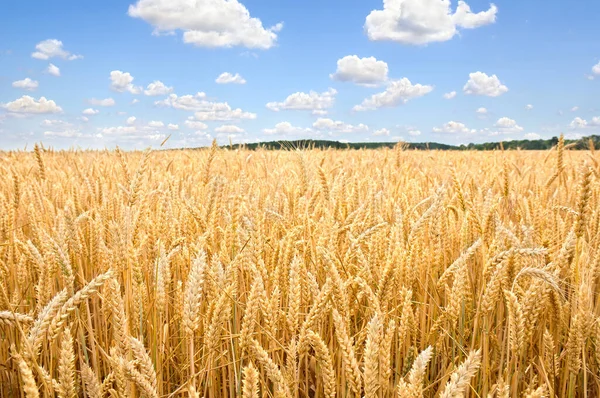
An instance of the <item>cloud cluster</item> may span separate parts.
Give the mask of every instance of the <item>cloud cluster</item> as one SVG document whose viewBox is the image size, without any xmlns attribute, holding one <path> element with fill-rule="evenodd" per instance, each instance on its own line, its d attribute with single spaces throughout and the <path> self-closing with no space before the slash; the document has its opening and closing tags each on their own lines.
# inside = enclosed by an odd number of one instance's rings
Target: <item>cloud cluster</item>
<svg viewBox="0 0 600 398">
<path fill-rule="evenodd" d="M 384 0 L 382 10 L 373 10 L 366 18 L 364 28 L 370 40 L 387 40 L 409 45 L 421 45 L 433 42 L 442 42 L 450 40 L 459 32 L 459 28 L 472 29 L 493 23 L 496 21 L 497 8 L 493 3 L 488 10 L 476 13 L 472 12 L 470 7 L 465 1 L 459 1 L 455 12 L 451 12 L 451 0 Z"/>
<path fill-rule="evenodd" d="M 110 88 L 115 91 L 120 92 L 124 92 L 126 91 L 132 94 L 138 94 L 141 92 L 142 88 L 138 86 L 134 86 L 132 82 L 133 82 L 134 78 L 131 74 L 127 72 L 123 72 L 119 70 L 115 70 L 110 72 Z"/>
<path fill-rule="evenodd" d="M 38 43 L 35 47 L 37 51 L 31 54 L 32 57 L 41 60 L 48 60 L 52 58 L 61 58 L 67 60 L 74 60 L 84 58 L 80 55 L 72 54 L 64 49 L 61 41 L 54 39 L 49 39 Z"/>
<path fill-rule="evenodd" d="M 477 71 L 469 74 L 469 79 L 463 88 L 463 92 L 468 95 L 476 95 L 493 97 L 497 97 L 507 92 L 508 92 L 508 87 L 502 84 L 496 75 L 489 76 L 483 72 Z"/>
<path fill-rule="evenodd" d="M 156 34 L 167 33 L 183 30 L 183 42 L 202 47 L 227 47 L 240 46 L 248 48 L 269 49 L 276 44 L 277 34 L 283 27 L 283 23 L 278 23 L 269 28 L 264 28 L 260 19 L 252 17 L 244 5 L 236 0 L 138 0 L 135 5 L 130 5 L 128 11 L 129 16 L 142 19 L 153 26 Z"/>
<path fill-rule="evenodd" d="M 207 95 L 202 91 L 194 95 L 185 95 L 180 97 L 175 94 L 172 94 L 164 100 L 155 102 L 155 105 L 169 107 L 182 110 L 195 112 L 194 116 L 197 121 L 221 121 L 239 119 L 256 119 L 256 113 L 246 112 L 238 108 L 234 109 L 226 102 L 212 102 L 207 99 Z"/>
<path fill-rule="evenodd" d="M 221 84 L 246 84 L 246 80 L 238 73 L 234 75 L 228 72 L 225 72 L 220 75 L 219 75 L 215 81 L 216 83 Z"/>
<path fill-rule="evenodd" d="M 173 87 L 169 87 L 167 86 L 162 82 L 158 80 L 156 80 L 148 85 L 144 93 L 147 96 L 156 96 L 165 95 L 169 94 L 173 92 Z"/>
<path fill-rule="evenodd" d="M 433 90 L 433 86 L 417 84 L 412 84 L 409 79 L 405 78 L 401 78 L 403 79 L 390 81 L 385 91 L 375 94 L 368 98 L 367 98 L 359 105 L 354 106 L 353 111 L 360 111 L 373 110 L 384 107 L 393 107 L 401 104 L 405 104 L 411 99 L 423 96 L 429 93 Z"/>
<path fill-rule="evenodd" d="M 331 79 L 344 82 L 351 82 L 359 85 L 370 86 L 378 85 L 388 80 L 388 65 L 385 61 L 378 60 L 374 57 L 360 58 L 356 55 L 350 55 L 342 58 L 337 61 L 337 68 L 336 72 L 330 75 Z"/>
<path fill-rule="evenodd" d="M 290 95 L 282 102 L 270 102 L 266 104 L 266 107 L 271 110 L 277 112 L 281 110 L 309 110 L 315 112 L 321 111 L 325 111 L 334 105 L 337 90 L 331 88 L 325 92 L 319 93 L 311 90 L 309 93 L 297 92 Z M 319 112 L 319 116 L 324 114 Z"/>
<path fill-rule="evenodd" d="M 5 104 L 0 104 L 0 107 L 17 114 L 41 114 L 60 113 L 63 111 L 61 107 L 56 104 L 53 100 L 49 100 L 44 97 L 41 97 L 37 100 L 30 96 L 25 95 L 20 98 Z"/>
<path fill-rule="evenodd" d="M 13 82 L 12 87 L 16 88 L 20 88 L 29 91 L 33 91 L 39 87 L 39 82 L 31 79 L 29 78 L 25 78 L 25 79 Z"/>
</svg>

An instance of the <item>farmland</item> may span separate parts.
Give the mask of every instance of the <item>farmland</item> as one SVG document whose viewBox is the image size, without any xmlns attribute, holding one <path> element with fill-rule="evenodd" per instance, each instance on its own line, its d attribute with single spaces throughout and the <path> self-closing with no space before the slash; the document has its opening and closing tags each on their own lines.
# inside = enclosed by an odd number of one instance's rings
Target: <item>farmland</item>
<svg viewBox="0 0 600 398">
<path fill-rule="evenodd" d="M 38 146 L 31 152 L 0 153 L 0 385 L 0 396 L 175 397 L 495 397 L 600 396 L 600 192 L 598 154 L 593 150 L 571 151 L 561 142 L 549 151 L 417 151 L 394 148 L 347 150 L 319 149 L 266 151 L 214 147 L 192 151 L 54 151 Z"/>
</svg>

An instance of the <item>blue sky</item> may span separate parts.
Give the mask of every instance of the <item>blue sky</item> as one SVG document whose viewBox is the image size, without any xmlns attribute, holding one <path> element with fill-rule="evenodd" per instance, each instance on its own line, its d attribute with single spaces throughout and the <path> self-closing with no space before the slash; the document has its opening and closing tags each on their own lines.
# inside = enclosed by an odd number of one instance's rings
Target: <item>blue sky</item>
<svg viewBox="0 0 600 398">
<path fill-rule="evenodd" d="M 574 138 L 600 132 L 600 27 L 593 16 L 600 15 L 600 2 L 516 1 L 385 0 L 340 1 L 238 0 L 153 0 L 86 2 L 61 0 L 52 2 L 23 0 L 0 4 L 0 149 L 22 148 L 41 141 L 56 148 L 157 147 L 168 135 L 167 147 L 205 146 L 215 138 L 221 143 L 306 138 L 361 141 L 433 141 L 453 144 L 556 136 L 562 132 Z"/>
</svg>

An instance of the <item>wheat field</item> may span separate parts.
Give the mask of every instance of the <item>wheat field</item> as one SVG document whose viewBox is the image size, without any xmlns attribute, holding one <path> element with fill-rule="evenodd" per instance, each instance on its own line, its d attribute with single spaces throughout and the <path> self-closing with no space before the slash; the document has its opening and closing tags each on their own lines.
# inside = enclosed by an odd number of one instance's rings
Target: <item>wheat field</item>
<svg viewBox="0 0 600 398">
<path fill-rule="evenodd" d="M 593 146 L 587 151 L 570 151 L 562 142 L 548 152 L 501 151 L 483 152 L 406 151 L 401 144 L 394 149 L 344 151 L 311 149 L 275 151 L 211 147 L 200 150 L 125 152 L 119 151 L 54 151 L 37 145 L 32 152 L 3 152 L 0 156 L 0 397 L 369 397 L 600 397 L 600 167 Z"/>
</svg>

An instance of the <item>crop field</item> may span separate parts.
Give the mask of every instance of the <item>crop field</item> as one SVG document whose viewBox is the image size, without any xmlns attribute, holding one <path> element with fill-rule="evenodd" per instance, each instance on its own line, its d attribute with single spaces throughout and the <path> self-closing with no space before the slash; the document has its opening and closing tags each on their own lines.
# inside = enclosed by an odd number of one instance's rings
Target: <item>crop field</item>
<svg viewBox="0 0 600 398">
<path fill-rule="evenodd" d="M 572 152 L 562 141 L 550 151 L 413 151 L 402 148 L 371 150 L 254 150 L 211 147 L 199 150 L 126 152 L 117 151 L 55 151 L 36 145 L 34 152 L 0 152 L 0 397 L 286 397 L 599 397 L 600 389 L 600 157 L 593 149 Z"/>
</svg>

